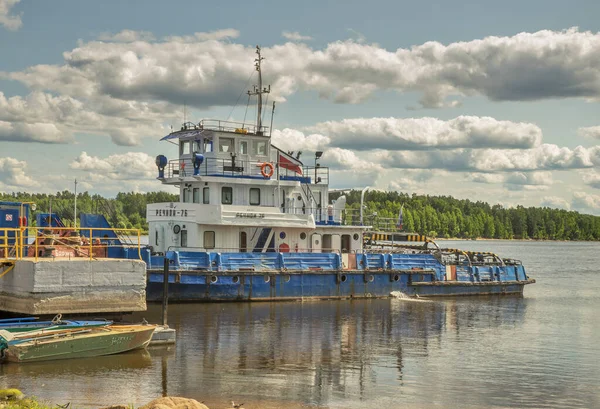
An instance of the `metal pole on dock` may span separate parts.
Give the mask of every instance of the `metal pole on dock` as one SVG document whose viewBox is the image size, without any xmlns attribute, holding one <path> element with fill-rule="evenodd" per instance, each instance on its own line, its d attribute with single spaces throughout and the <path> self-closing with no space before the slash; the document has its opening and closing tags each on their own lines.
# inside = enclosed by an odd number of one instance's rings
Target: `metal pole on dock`
<svg viewBox="0 0 600 409">
<path fill-rule="evenodd" d="M 165 256 L 164 260 L 163 279 L 163 290 L 162 313 L 162 325 L 165 326 L 167 325 L 167 321 L 168 299 L 168 293 L 169 263 L 169 259 Z"/>
<path fill-rule="evenodd" d="M 74 192 L 74 224 L 75 230 L 77 227 L 77 181 L 75 178 L 74 187 L 75 185 Z"/>
</svg>

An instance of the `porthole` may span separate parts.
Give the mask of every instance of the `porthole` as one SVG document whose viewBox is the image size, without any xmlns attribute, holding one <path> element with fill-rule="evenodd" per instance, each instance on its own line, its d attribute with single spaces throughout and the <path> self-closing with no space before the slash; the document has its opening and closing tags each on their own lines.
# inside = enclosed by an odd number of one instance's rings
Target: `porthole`
<svg viewBox="0 0 600 409">
<path fill-rule="evenodd" d="M 297 200 L 300 201 L 302 201 L 302 197 L 299 195 L 298 197 L 297 195 Z"/>
<path fill-rule="evenodd" d="M 374 275 L 369 275 L 366 277 L 366 281 L 369 282 L 373 282 L 374 280 Z"/>
<path fill-rule="evenodd" d="M 305 240 L 306 238 L 306 234 L 305 232 L 301 232 L 300 234 L 300 238 L 301 240 Z"/>
<path fill-rule="evenodd" d="M 400 278 L 398 274 L 394 274 L 396 275 L 393 275 L 392 280 L 395 282 L 399 281 L 399 277 Z"/>
<path fill-rule="evenodd" d="M 291 278 L 291 276 L 289 275 L 285 275 L 283 279 L 285 283 L 286 283 L 290 282 Z"/>
<path fill-rule="evenodd" d="M 238 276 L 234 276 L 232 279 L 232 282 L 235 284 L 239 283 L 240 280 Z"/>
<path fill-rule="evenodd" d="M 347 281 L 347 277 L 344 273 L 343 275 L 341 275 L 340 280 L 341 282 L 345 282 Z"/>
<path fill-rule="evenodd" d="M 213 283 L 213 284 L 217 282 L 218 280 L 217 276 L 211 276 L 210 278 L 210 282 Z"/>
<path fill-rule="evenodd" d="M 265 283 L 269 283 L 270 281 L 270 277 L 269 275 L 265 275 L 264 278 Z"/>
<path fill-rule="evenodd" d="M 286 233 L 283 231 L 281 231 L 279 236 L 281 240 L 282 239 L 285 239 L 286 237 Z"/>
<path fill-rule="evenodd" d="M 181 230 L 181 227 L 178 225 L 174 225 L 173 230 L 173 231 L 175 234 L 179 234 Z"/>
<path fill-rule="evenodd" d="M 353 238 L 356 242 L 359 238 L 359 235 L 360 234 L 356 233 L 353 235 Z"/>
</svg>

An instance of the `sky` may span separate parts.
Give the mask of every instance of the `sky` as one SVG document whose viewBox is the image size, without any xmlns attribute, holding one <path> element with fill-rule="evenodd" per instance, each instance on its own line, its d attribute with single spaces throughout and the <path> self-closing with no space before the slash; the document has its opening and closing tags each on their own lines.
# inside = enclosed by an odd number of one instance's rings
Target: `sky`
<svg viewBox="0 0 600 409">
<path fill-rule="evenodd" d="M 217 119 L 247 122 L 256 115 L 254 104 L 246 111 L 247 91 L 256 81 L 254 62 L 256 45 L 262 46 L 264 84 L 271 86 L 268 103 L 276 102 L 272 136 L 273 144 L 285 150 L 302 151 L 301 159 L 312 165 L 315 151 L 324 151 L 320 164 L 331 168 L 330 188 L 369 188 L 432 195 L 448 195 L 510 206 L 549 206 L 600 215 L 600 2 L 596 1 L 386 1 L 222 1 L 218 2 L 133 0 L 125 1 L 62 0 L 58 1 L 0 0 L 0 191 L 53 192 L 72 189 L 77 178 L 78 189 L 113 197 L 118 191 L 170 191 L 156 180 L 155 155 L 177 156 L 174 146 L 158 140 L 186 120 Z"/>
</svg>

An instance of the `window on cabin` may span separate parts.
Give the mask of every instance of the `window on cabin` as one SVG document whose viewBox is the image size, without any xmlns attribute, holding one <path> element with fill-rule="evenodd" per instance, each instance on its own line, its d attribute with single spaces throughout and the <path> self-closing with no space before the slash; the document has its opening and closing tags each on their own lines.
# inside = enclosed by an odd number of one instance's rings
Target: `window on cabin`
<svg viewBox="0 0 600 409">
<path fill-rule="evenodd" d="M 187 238 L 188 238 L 187 232 L 188 234 L 187 230 L 181 230 L 180 234 L 181 236 L 181 247 L 186 247 L 188 246 L 187 242 L 188 242 Z"/>
<path fill-rule="evenodd" d="M 232 187 L 222 187 L 222 204 L 232 204 L 233 202 L 233 191 Z"/>
<path fill-rule="evenodd" d="M 210 203 L 210 199 L 209 198 L 210 192 L 209 187 L 204 187 L 203 190 L 203 204 L 208 204 Z"/>
<path fill-rule="evenodd" d="M 212 139 L 206 138 L 204 140 L 204 147 L 203 152 L 205 153 L 209 153 L 213 151 L 213 143 Z"/>
<path fill-rule="evenodd" d="M 249 201 L 250 205 L 260 205 L 260 188 L 250 188 Z"/>
<path fill-rule="evenodd" d="M 267 150 L 266 143 L 265 141 L 253 141 L 253 154 L 256 155 L 266 155 Z"/>
<path fill-rule="evenodd" d="M 193 143 L 192 148 L 192 152 L 196 152 L 198 153 L 202 152 L 202 142 L 199 140 L 194 140 Z"/>
<path fill-rule="evenodd" d="M 240 145 L 239 152 L 241 154 L 248 154 L 248 141 L 240 141 Z"/>
<path fill-rule="evenodd" d="M 180 141 L 180 155 L 185 155 L 190 153 L 190 141 Z"/>
<path fill-rule="evenodd" d="M 207 249 L 214 249 L 215 247 L 215 232 L 213 231 L 205 231 L 204 234 L 204 248 Z"/>
<path fill-rule="evenodd" d="M 200 203 L 200 195 L 199 197 L 200 191 L 199 193 L 199 188 L 194 188 L 193 191 L 193 203 Z"/>
<path fill-rule="evenodd" d="M 234 150 L 234 139 L 232 138 L 219 138 L 219 152 L 233 152 Z"/>
<path fill-rule="evenodd" d="M 191 189 L 189 188 L 185 188 L 183 192 L 183 201 L 184 203 L 188 203 L 191 202 Z"/>
</svg>

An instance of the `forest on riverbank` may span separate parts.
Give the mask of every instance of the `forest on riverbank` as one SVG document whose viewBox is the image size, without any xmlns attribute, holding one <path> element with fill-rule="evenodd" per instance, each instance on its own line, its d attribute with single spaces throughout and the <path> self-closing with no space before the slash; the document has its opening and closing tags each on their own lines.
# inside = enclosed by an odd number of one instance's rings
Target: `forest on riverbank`
<svg viewBox="0 0 600 409">
<path fill-rule="evenodd" d="M 491 205 L 485 202 L 454 198 L 450 196 L 436 196 L 377 191 L 367 191 L 363 211 L 364 222 L 381 228 L 395 225 L 402 206 L 403 230 L 440 238 L 474 238 L 560 240 L 600 240 L 600 217 L 571 211 L 544 207 L 525 207 L 521 206 L 506 208 L 500 205 Z M 137 228 L 147 232 L 146 205 L 151 203 L 179 201 L 178 195 L 164 192 L 136 193 L 119 193 L 113 198 L 105 198 L 99 195 L 84 192 L 77 195 L 77 213 L 103 213 L 114 227 L 124 228 Z M 0 193 L 0 201 L 36 202 L 38 212 L 47 213 L 51 210 L 72 226 L 74 210 L 74 194 L 68 190 L 51 195 L 20 192 L 8 194 Z M 356 221 L 360 210 L 360 190 L 346 191 L 348 220 Z M 336 199 L 342 194 L 338 192 L 330 194 L 330 199 Z M 390 222 L 386 226 L 378 225 L 377 219 Z"/>
</svg>

